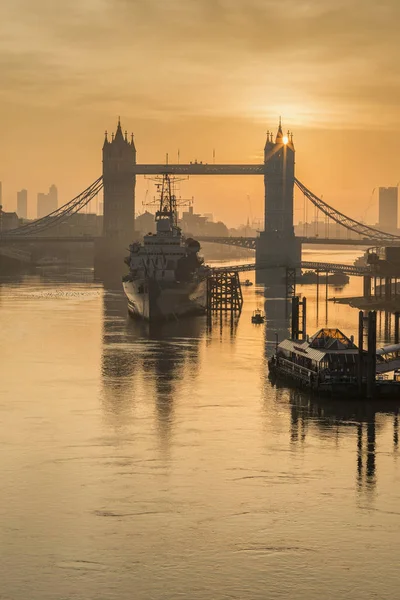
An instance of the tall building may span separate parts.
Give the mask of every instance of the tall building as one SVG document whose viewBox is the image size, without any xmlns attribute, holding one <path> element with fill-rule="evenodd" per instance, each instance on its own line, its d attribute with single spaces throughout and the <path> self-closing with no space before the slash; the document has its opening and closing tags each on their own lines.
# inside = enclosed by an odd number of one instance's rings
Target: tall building
<svg viewBox="0 0 400 600">
<path fill-rule="evenodd" d="M 48 193 L 38 193 L 37 198 L 37 218 L 41 218 L 49 214 L 54 211 L 58 208 L 58 193 L 57 188 L 54 184 L 50 186 Z"/>
<path fill-rule="evenodd" d="M 37 195 L 37 217 L 38 219 L 44 217 L 47 213 L 48 215 L 47 206 L 47 194 L 39 192 Z"/>
<path fill-rule="evenodd" d="M 27 189 L 23 189 L 18 192 L 17 193 L 17 213 L 19 217 L 23 219 L 27 219 Z"/>
<path fill-rule="evenodd" d="M 2 183 L 0 180 L 0 207 L 1 207 L 3 203 L 2 200 Z"/>
<path fill-rule="evenodd" d="M 135 201 L 135 189 L 136 177 L 133 171 L 133 167 L 136 163 L 136 150 L 132 134 L 131 138 L 128 142 L 127 132 L 123 133 L 119 119 L 116 132 L 110 142 L 106 133 L 103 149 L 103 180 L 104 184 L 103 225 L 103 237 L 110 239 L 115 246 L 123 248 L 132 241 L 134 229 Z"/>
<path fill-rule="evenodd" d="M 397 229 L 398 217 L 398 187 L 379 187 L 379 228 L 384 231 L 393 231 Z"/>
<path fill-rule="evenodd" d="M 51 209 L 50 212 L 57 210 L 58 206 L 58 192 L 57 187 L 53 184 L 52 184 L 49 189 L 48 195 L 49 207 Z"/>
</svg>

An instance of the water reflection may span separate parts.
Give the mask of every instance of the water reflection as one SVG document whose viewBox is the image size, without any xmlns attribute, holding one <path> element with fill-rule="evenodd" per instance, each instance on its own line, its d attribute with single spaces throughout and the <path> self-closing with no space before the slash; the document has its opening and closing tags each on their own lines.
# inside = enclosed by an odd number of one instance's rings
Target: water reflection
<svg viewBox="0 0 400 600">
<path fill-rule="evenodd" d="M 168 446 L 174 419 L 174 403 L 182 388 L 190 390 L 199 373 L 199 353 L 200 343 L 207 329 L 206 319 L 202 317 L 151 325 L 142 321 L 132 319 L 127 315 L 126 300 L 122 292 L 114 289 L 105 289 L 103 299 L 103 324 L 102 371 L 104 412 L 116 428 L 125 428 L 133 417 L 133 410 L 137 404 L 140 408 L 140 413 L 155 410 L 155 417 L 160 440 L 164 446 Z"/>
<path fill-rule="evenodd" d="M 289 400 L 290 416 L 290 426 L 289 439 L 293 448 L 305 446 L 308 439 L 317 433 L 322 438 L 332 438 L 338 447 L 345 440 L 354 442 L 355 482 L 357 492 L 371 498 L 375 492 L 378 477 L 376 456 L 380 435 L 390 418 L 393 430 L 391 452 L 397 452 L 399 441 L 399 410 L 395 403 L 387 403 L 371 404 L 356 402 L 344 402 L 339 399 L 329 400 L 310 395 L 291 388 L 279 381 L 274 388 L 274 401 L 278 407 Z M 285 300 L 285 286 L 264 287 L 266 320 L 265 337 L 265 363 L 273 352 L 276 342 L 276 333 L 280 341 L 290 336 L 290 301 Z M 378 316 L 378 339 L 380 344 L 392 342 L 392 314 L 381 312 Z M 316 330 L 327 323 L 327 314 L 319 315 L 315 298 L 310 295 L 309 310 L 309 322 L 315 318 Z M 358 313 L 357 309 L 341 307 L 347 312 L 346 320 L 351 325 Z M 336 315 L 335 320 L 339 317 L 338 321 L 329 325 L 343 327 L 343 315 Z M 347 322 L 344 329 L 350 334 L 356 333 L 356 329 L 347 331 Z M 266 383 L 266 392 L 270 384 Z"/>
<path fill-rule="evenodd" d="M 356 483 L 359 491 L 372 492 L 377 484 L 377 466 L 376 461 L 378 434 L 383 431 L 389 417 L 392 422 L 393 432 L 392 441 L 393 445 L 392 449 L 394 453 L 398 450 L 399 432 L 399 409 L 393 402 L 365 403 L 336 400 L 320 399 L 293 389 L 289 393 L 291 414 L 290 421 L 290 438 L 292 443 L 304 443 L 309 428 L 313 427 L 313 433 L 317 432 L 334 437 L 338 445 L 343 437 L 354 439 L 355 443 L 356 475 Z M 385 419 L 378 419 L 383 415 Z M 354 437 L 354 428 L 357 432 Z"/>
<path fill-rule="evenodd" d="M 274 286 L 265 286 L 264 291 L 264 309 L 266 317 L 265 336 L 265 346 L 267 359 L 272 355 L 275 350 L 277 340 L 280 342 L 290 336 L 290 326 L 291 302 L 286 297 L 286 285 L 276 285 Z"/>
</svg>

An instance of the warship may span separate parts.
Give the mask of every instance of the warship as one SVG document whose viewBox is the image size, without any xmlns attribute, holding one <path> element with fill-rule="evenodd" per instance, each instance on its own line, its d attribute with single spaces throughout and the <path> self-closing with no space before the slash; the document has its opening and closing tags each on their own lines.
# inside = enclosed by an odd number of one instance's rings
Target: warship
<svg viewBox="0 0 400 600">
<path fill-rule="evenodd" d="M 155 214 L 156 232 L 145 235 L 142 243 L 134 242 L 129 247 L 130 255 L 124 259 L 129 268 L 129 273 L 123 277 L 123 288 L 128 301 L 128 310 L 131 316 L 137 317 L 150 321 L 176 319 L 183 316 L 205 313 L 207 298 L 207 276 L 210 269 L 204 265 L 204 259 L 199 256 L 200 243 L 192 238 L 185 238 L 178 224 L 177 202 L 171 175 L 164 174 L 158 184 L 158 209 Z"/>
</svg>

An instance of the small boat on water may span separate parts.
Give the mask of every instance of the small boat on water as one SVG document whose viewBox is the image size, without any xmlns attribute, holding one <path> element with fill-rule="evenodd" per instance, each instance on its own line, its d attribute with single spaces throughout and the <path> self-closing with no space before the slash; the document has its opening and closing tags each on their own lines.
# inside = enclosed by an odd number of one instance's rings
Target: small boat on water
<svg viewBox="0 0 400 600">
<path fill-rule="evenodd" d="M 253 283 L 248 279 L 247 279 L 241 284 L 244 286 L 248 287 L 253 285 Z"/>
<path fill-rule="evenodd" d="M 255 309 L 251 318 L 252 323 L 256 324 L 260 324 L 264 323 L 265 319 L 265 316 L 261 309 Z"/>
</svg>

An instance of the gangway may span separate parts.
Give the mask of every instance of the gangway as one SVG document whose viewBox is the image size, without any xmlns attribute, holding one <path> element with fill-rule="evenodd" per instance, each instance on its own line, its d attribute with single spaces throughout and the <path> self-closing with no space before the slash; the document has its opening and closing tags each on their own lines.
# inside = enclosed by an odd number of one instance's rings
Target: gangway
<svg viewBox="0 0 400 600">
<path fill-rule="evenodd" d="M 393 371 L 400 368 L 400 344 L 391 344 L 378 349 L 377 348 L 376 355 L 376 373 L 381 374 Z"/>
</svg>

